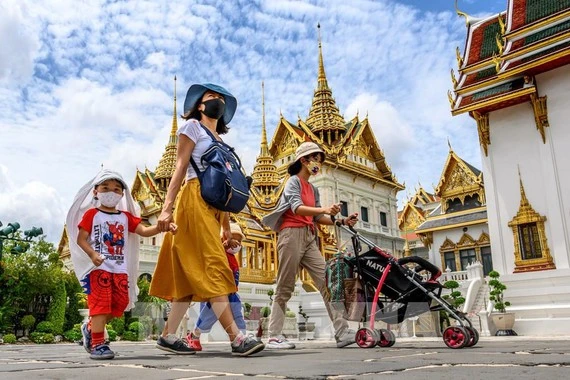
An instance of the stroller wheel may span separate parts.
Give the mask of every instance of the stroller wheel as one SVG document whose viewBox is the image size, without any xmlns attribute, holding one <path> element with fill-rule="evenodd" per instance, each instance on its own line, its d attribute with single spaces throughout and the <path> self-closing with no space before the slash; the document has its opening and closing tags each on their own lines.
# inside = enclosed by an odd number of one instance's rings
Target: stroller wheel
<svg viewBox="0 0 570 380">
<path fill-rule="evenodd" d="M 392 331 L 385 329 L 378 329 L 380 330 L 376 330 L 377 334 L 381 337 L 380 338 L 377 343 L 378 347 L 390 347 L 394 345 L 396 340 L 395 336 Z"/>
<path fill-rule="evenodd" d="M 368 328 L 359 328 L 356 333 L 355 340 L 358 346 L 362 348 L 371 348 L 375 346 L 380 339 L 376 331 Z"/>
<path fill-rule="evenodd" d="M 468 342 L 465 346 L 466 347 L 471 347 L 477 344 L 477 343 L 479 339 L 479 334 L 477 330 L 471 327 L 467 326 L 465 326 L 465 329 L 469 332 L 470 336 L 470 338 Z"/>
<path fill-rule="evenodd" d="M 448 347 L 453 349 L 457 349 L 465 347 L 468 343 L 471 337 L 469 332 L 465 328 L 458 326 L 452 326 L 445 329 L 443 334 L 443 338 L 444 342 Z"/>
</svg>

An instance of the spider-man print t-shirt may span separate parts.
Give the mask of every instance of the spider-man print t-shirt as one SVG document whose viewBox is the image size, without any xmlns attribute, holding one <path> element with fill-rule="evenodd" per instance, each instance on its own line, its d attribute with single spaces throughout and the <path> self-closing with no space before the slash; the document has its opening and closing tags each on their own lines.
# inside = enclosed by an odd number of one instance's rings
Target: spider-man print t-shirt
<svg viewBox="0 0 570 380">
<path fill-rule="evenodd" d="M 115 213 L 109 213 L 94 208 L 87 210 L 78 226 L 81 229 L 90 232 L 90 243 L 93 249 L 105 258 L 104 262 L 97 269 L 104 270 L 113 273 L 127 273 L 127 262 L 128 258 L 125 254 L 127 251 L 127 240 L 128 233 L 133 233 L 141 221 L 141 219 L 132 215 L 128 212 L 122 211 Z"/>
</svg>

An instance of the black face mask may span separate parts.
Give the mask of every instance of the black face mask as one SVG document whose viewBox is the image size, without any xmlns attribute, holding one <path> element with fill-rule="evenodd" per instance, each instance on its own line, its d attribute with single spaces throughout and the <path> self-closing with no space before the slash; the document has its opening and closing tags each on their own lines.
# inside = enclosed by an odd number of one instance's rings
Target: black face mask
<svg viewBox="0 0 570 380">
<path fill-rule="evenodd" d="M 205 107 L 204 111 L 200 111 L 208 117 L 217 120 L 221 118 L 225 111 L 225 103 L 220 98 L 211 99 L 206 101 L 202 103 Z"/>
</svg>

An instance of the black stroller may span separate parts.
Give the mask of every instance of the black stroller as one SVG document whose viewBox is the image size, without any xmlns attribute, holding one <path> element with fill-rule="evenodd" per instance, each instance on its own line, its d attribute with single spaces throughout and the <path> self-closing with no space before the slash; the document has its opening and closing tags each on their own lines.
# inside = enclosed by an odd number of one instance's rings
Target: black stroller
<svg viewBox="0 0 570 380">
<path fill-rule="evenodd" d="M 375 329 L 374 322 L 378 320 L 391 324 L 401 323 L 404 319 L 414 317 L 429 311 L 438 311 L 445 310 L 449 316 L 457 321 L 457 325 L 448 327 L 443 332 L 443 341 L 450 348 L 455 349 L 474 346 L 479 341 L 479 334 L 465 314 L 457 310 L 441 296 L 443 286 L 436 280 L 442 275 L 440 269 L 423 258 L 413 256 L 397 259 L 374 244 L 351 227 L 339 226 L 352 235 L 351 239 L 354 247 L 354 256 L 348 257 L 344 256 L 343 259 L 356 274 L 357 280 L 360 284 L 365 302 L 363 321 L 369 323 L 368 327 L 360 328 L 356 333 L 355 340 L 359 347 L 368 348 L 376 346 L 389 347 L 395 343 L 395 335 L 389 329 Z M 369 246 L 370 250 L 362 254 L 361 241 Z"/>
</svg>

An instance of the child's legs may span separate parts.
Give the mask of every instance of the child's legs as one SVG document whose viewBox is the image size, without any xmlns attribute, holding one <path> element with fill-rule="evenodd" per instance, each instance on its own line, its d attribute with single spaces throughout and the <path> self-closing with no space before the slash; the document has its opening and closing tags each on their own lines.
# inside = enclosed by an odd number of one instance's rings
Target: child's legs
<svg viewBox="0 0 570 380">
<path fill-rule="evenodd" d="M 200 305 L 200 313 L 196 322 L 195 326 L 194 333 L 209 332 L 214 324 L 218 320 L 214 312 L 210 303 L 202 302 Z"/>
<path fill-rule="evenodd" d="M 231 293 L 228 297 L 234 320 L 238 328 L 242 333 L 246 334 L 246 323 L 243 316 L 241 299 L 237 293 Z"/>
<path fill-rule="evenodd" d="M 110 317 L 112 313 L 113 299 L 113 274 L 102 270 L 94 270 L 89 274 L 88 295 L 87 299 L 88 303 L 89 312 L 91 319 L 91 331 L 96 333 L 103 332 L 107 321 Z"/>
<path fill-rule="evenodd" d="M 230 305 L 229 306 L 228 296 L 220 296 L 209 299 L 213 310 L 225 331 L 227 332 L 231 341 L 233 341 L 240 331 L 239 330 L 235 323 Z"/>
</svg>

